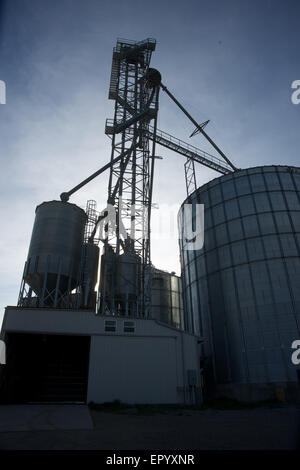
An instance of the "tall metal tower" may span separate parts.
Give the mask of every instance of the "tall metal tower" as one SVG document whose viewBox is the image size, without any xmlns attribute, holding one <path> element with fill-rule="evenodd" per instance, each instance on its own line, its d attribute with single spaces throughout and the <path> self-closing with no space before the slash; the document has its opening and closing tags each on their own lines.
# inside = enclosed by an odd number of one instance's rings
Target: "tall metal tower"
<svg viewBox="0 0 300 470">
<path fill-rule="evenodd" d="M 139 42 L 122 39 L 118 40 L 113 54 L 109 93 L 109 99 L 114 100 L 114 118 L 106 121 L 105 132 L 111 140 L 111 156 L 109 162 L 70 190 L 59 195 L 62 202 L 67 202 L 71 195 L 108 169 L 110 171 L 108 187 L 107 207 L 98 216 L 93 208 L 88 229 L 83 265 L 89 257 L 87 249 L 92 252 L 100 240 L 104 243 L 99 286 L 98 313 L 149 317 L 151 305 L 150 219 L 151 215 L 155 154 L 155 145 L 158 144 L 187 158 L 185 169 L 187 194 L 196 189 L 194 161 L 225 175 L 237 169 L 204 130 L 208 121 L 199 125 L 161 81 L 160 72 L 150 67 L 151 56 L 156 46 L 156 40 L 149 38 Z M 204 136 L 221 157 L 220 159 L 157 129 L 157 121 L 159 94 L 161 88 L 196 127 L 191 136 L 199 133 Z M 85 303 L 89 300 L 85 294 Z"/>
<path fill-rule="evenodd" d="M 153 121 L 153 132 L 156 132 L 160 75 L 157 71 L 149 68 L 152 53 L 155 49 L 156 42 L 153 38 L 137 42 L 119 39 L 114 49 L 109 92 L 109 99 L 114 100 L 114 118 L 106 121 L 105 133 L 111 138 L 111 162 L 108 189 L 108 204 L 115 207 L 116 215 L 115 230 L 110 230 L 108 223 L 106 227 L 106 236 L 104 242 L 104 254 L 102 258 L 102 276 L 105 286 L 101 283 L 100 292 L 102 299 L 100 308 L 104 314 L 107 310 L 114 313 L 148 316 L 150 304 L 150 222 L 155 154 L 155 140 L 149 139 L 149 122 Z M 118 162 L 113 162 L 121 156 Z"/>
</svg>

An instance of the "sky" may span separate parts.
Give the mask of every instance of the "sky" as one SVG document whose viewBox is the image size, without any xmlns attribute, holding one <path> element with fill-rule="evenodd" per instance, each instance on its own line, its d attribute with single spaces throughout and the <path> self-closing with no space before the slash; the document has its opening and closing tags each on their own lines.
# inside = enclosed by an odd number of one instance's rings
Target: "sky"
<svg viewBox="0 0 300 470">
<path fill-rule="evenodd" d="M 0 157 L 1 161 L 0 184 L 1 237 L 0 254 L 0 324 L 5 305 L 16 305 L 24 264 L 27 256 L 36 205 L 44 201 L 58 199 L 61 192 L 66 191 L 109 161 L 110 155 L 110 141 L 104 132 L 105 119 L 113 117 L 113 101 L 108 100 L 112 50 L 118 38 L 140 40 L 150 37 L 158 41 L 150 64 L 161 72 L 163 82 L 199 123 L 211 119 L 206 131 L 238 168 L 272 164 L 299 165 L 300 125 L 300 106 L 291 103 L 292 81 L 300 79 L 299 47 L 300 33 L 299 22 L 300 2 L 296 0 L 217 0 L 153 1 L 51 0 L 0 0 L 0 79 L 6 83 L 6 104 L 0 104 Z M 157 153 L 164 158 L 157 161 L 154 186 L 153 201 L 160 208 L 153 210 L 154 223 L 162 210 L 168 206 L 178 208 L 186 196 L 183 157 L 160 147 Z M 161 91 L 158 128 L 203 149 L 213 152 L 200 135 L 188 139 L 194 127 L 169 98 Z M 175 236 L 152 242 L 152 262 L 159 268 L 180 273 L 178 243 Z M 70 201 L 84 208 L 87 199 L 96 199 L 99 209 L 104 208 L 109 173 L 105 173 L 71 197 Z M 197 165 L 197 184 L 201 185 L 218 176 L 213 170 Z"/>
</svg>

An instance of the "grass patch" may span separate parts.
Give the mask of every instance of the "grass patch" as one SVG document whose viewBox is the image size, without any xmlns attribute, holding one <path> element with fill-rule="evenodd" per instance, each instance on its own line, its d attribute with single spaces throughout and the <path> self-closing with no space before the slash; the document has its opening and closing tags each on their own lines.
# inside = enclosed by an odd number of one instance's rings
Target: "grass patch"
<svg viewBox="0 0 300 470">
<path fill-rule="evenodd" d="M 156 404 L 130 404 L 124 403 L 119 400 L 98 404 L 91 402 L 89 405 L 90 409 L 98 411 L 121 414 L 144 415 L 168 414 L 179 415 L 183 415 L 188 414 L 188 411 L 220 410 L 236 410 L 264 408 L 279 408 L 285 405 L 277 401 L 243 402 L 225 397 L 212 400 L 206 400 L 203 405 Z"/>
<path fill-rule="evenodd" d="M 274 400 L 261 401 L 253 402 L 243 402 L 238 400 L 225 397 L 220 398 L 211 400 L 206 400 L 203 405 L 203 409 L 228 410 L 254 409 L 265 407 L 272 408 L 279 408 L 285 406 L 281 402 Z"/>
<path fill-rule="evenodd" d="M 110 412 L 126 414 L 146 415 L 165 414 L 184 414 L 184 410 L 201 410 L 204 408 L 199 405 L 190 405 L 168 404 L 135 404 L 133 405 L 124 403 L 116 399 L 115 401 L 103 403 L 104 404 L 89 403 L 90 409 L 105 412 Z"/>
</svg>

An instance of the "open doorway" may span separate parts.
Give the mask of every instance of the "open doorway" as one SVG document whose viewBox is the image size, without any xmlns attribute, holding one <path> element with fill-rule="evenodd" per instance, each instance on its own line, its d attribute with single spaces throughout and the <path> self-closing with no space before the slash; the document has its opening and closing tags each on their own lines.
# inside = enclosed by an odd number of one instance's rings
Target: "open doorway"
<svg viewBox="0 0 300 470">
<path fill-rule="evenodd" d="M 86 403 L 88 376 L 90 336 L 55 335 L 48 334 L 8 333 L 6 337 L 7 359 L 5 374 L 2 380 L 0 394 L 2 402 L 15 403 L 29 403 L 34 402 L 55 403 L 59 402 Z"/>
</svg>

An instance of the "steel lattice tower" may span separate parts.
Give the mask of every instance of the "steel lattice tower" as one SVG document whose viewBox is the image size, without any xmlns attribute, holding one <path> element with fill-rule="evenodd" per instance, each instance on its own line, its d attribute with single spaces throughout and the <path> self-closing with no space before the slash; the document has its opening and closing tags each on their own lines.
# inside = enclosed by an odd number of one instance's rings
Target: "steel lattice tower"
<svg viewBox="0 0 300 470">
<path fill-rule="evenodd" d="M 198 162 L 223 174 L 238 170 L 203 129 L 209 121 L 199 124 L 195 120 L 161 81 L 161 76 L 159 71 L 150 67 L 151 56 L 157 42 L 153 39 L 147 39 L 139 42 L 119 39 L 113 51 L 113 55 L 109 94 L 109 99 L 114 100 L 114 118 L 106 121 L 105 133 L 111 138 L 111 157 L 109 162 L 67 192 L 60 193 L 61 202 L 68 202 L 70 196 L 105 171 L 110 170 L 108 189 L 107 207 L 98 215 L 95 214 L 88 232 L 88 245 L 96 244 L 100 241 L 104 242 L 104 247 L 101 264 L 98 305 L 97 309 L 99 313 L 117 314 L 129 316 L 149 316 L 151 304 L 151 280 L 150 225 L 156 143 L 187 157 L 187 162 L 185 166 L 187 193 L 189 194 L 196 186 L 194 162 Z M 160 87 L 196 127 L 191 136 L 201 133 L 222 158 L 222 160 L 157 129 L 158 100 Z M 99 227 L 99 237 L 95 238 Z"/>
<path fill-rule="evenodd" d="M 117 216 L 116 230 L 111 232 L 107 226 L 108 237 L 105 241 L 105 252 L 112 248 L 117 256 L 127 251 L 134 253 L 139 256 L 141 265 L 141 274 L 139 284 L 139 301 L 138 313 L 144 316 L 148 316 L 148 309 L 150 302 L 150 286 L 151 280 L 147 274 L 150 270 L 150 224 L 155 148 L 155 142 L 149 139 L 149 122 L 153 122 L 155 133 L 157 117 L 159 86 L 154 86 L 149 79 L 149 68 L 152 51 L 154 51 L 156 42 L 153 38 L 138 42 L 119 39 L 113 53 L 112 67 L 109 94 L 109 98 L 115 101 L 114 114 L 114 120 L 107 119 L 105 132 L 112 140 L 111 163 L 119 156 L 123 155 L 120 161 L 111 164 L 108 188 L 108 203 L 115 207 Z M 115 311 L 114 272 L 109 280 L 111 287 L 105 301 L 106 307 L 110 311 Z"/>
</svg>

